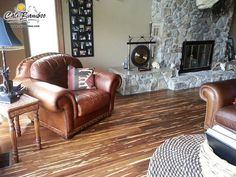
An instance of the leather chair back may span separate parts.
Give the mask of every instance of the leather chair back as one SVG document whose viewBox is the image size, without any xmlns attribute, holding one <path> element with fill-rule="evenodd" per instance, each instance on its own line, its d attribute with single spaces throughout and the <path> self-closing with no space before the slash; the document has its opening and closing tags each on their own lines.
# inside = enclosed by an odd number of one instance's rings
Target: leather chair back
<svg viewBox="0 0 236 177">
<path fill-rule="evenodd" d="M 41 58 L 46 56 L 58 54 L 59 53 L 51 52 L 47 52 L 49 53 L 45 53 L 34 56 L 29 57 L 21 61 L 18 65 L 16 69 L 16 77 L 19 78 L 30 78 L 30 69 L 32 64 L 37 60 Z"/>
<path fill-rule="evenodd" d="M 53 55 L 44 57 L 38 60 L 33 63 L 30 69 L 30 74 L 31 78 L 39 80 L 46 82 L 66 88 L 68 87 L 67 82 L 68 81 L 67 76 L 67 69 L 68 65 L 69 65 L 82 68 L 82 65 L 79 59 L 63 54 L 56 54 L 58 55 Z"/>
</svg>

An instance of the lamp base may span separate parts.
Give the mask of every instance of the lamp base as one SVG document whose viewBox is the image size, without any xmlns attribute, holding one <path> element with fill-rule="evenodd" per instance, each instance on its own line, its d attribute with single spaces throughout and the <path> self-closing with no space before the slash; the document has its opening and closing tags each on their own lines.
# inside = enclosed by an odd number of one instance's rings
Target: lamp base
<svg viewBox="0 0 236 177">
<path fill-rule="evenodd" d="M 19 100 L 20 96 L 21 95 L 10 95 L 3 92 L 0 92 L 0 103 L 6 103 L 10 104 Z"/>
<path fill-rule="evenodd" d="M 22 84 L 20 84 L 16 86 L 12 86 L 12 89 L 10 93 L 6 93 L 4 90 L 4 85 L 0 85 L 0 103 L 6 103 L 10 104 L 15 102 L 19 100 L 21 95 L 22 95 L 25 88 L 20 85 Z"/>
</svg>

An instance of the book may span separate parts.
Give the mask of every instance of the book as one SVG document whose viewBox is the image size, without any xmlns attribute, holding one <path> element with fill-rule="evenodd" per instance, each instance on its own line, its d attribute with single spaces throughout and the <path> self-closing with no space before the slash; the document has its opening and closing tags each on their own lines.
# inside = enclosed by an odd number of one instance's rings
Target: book
<svg viewBox="0 0 236 177">
<path fill-rule="evenodd" d="M 209 145 L 213 150 L 216 155 L 233 165 L 236 165 L 236 134 L 221 126 L 217 125 L 214 126 L 206 131 L 206 135 L 208 142 Z"/>
</svg>

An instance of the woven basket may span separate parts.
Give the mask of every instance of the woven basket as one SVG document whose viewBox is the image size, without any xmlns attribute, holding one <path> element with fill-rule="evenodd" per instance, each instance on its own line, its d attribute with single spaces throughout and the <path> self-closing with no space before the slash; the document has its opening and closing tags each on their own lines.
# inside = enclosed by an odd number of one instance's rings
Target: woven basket
<svg viewBox="0 0 236 177">
<path fill-rule="evenodd" d="M 222 159 L 215 154 L 210 146 L 208 144 L 206 139 L 202 144 L 200 148 L 200 152 L 199 154 L 201 167 L 202 169 L 202 175 L 205 177 L 236 177 L 236 166 L 230 164 L 226 161 Z"/>
</svg>

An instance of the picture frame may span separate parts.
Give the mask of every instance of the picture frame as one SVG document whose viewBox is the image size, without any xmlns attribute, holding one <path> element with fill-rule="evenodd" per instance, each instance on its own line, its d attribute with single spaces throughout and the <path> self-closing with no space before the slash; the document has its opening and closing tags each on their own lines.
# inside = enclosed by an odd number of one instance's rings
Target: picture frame
<svg viewBox="0 0 236 177">
<path fill-rule="evenodd" d="M 152 37 L 156 37 L 160 36 L 162 32 L 161 27 L 159 23 L 152 23 L 151 26 L 151 35 Z"/>
<path fill-rule="evenodd" d="M 93 1 L 91 0 L 69 0 L 69 8 L 70 24 L 71 44 L 71 50 L 72 56 L 77 57 L 90 57 L 94 56 L 94 39 L 93 34 L 94 36 L 93 29 Z"/>
</svg>

